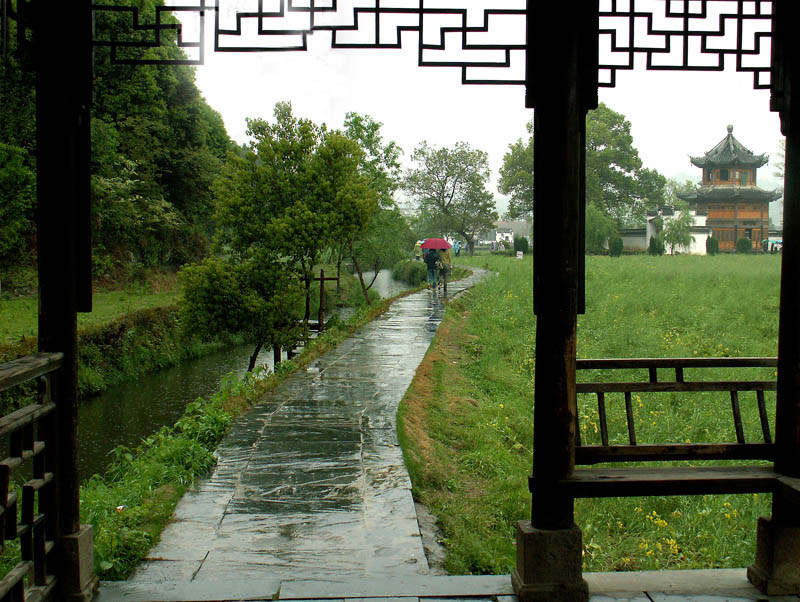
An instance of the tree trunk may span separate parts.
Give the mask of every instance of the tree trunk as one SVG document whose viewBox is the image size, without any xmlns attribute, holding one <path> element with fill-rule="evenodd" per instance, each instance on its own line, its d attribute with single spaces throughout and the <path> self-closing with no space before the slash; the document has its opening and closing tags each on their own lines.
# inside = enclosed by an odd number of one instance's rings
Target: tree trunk
<svg viewBox="0 0 800 602">
<path fill-rule="evenodd" d="M 350 247 L 350 251 L 351 257 L 354 263 L 354 266 L 358 274 L 360 283 L 365 301 L 369 306 L 370 304 L 367 289 L 364 282 L 363 275 L 355 255 L 353 248 L 351 243 Z"/>
<path fill-rule="evenodd" d="M 253 352 L 250 357 L 247 372 L 252 372 L 255 367 L 255 365 L 258 356 L 263 345 L 263 342 L 258 342 Z"/>
<path fill-rule="evenodd" d="M 374 274 L 372 279 L 369 284 L 365 287 L 369 290 L 377 279 L 380 269 L 381 269 L 379 265 L 374 265 L 373 268 Z"/>
</svg>

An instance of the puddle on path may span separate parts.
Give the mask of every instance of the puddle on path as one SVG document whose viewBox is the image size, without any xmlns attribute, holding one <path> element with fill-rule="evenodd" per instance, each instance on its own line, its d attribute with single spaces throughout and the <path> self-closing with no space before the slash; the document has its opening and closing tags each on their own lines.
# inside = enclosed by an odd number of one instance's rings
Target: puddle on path
<svg viewBox="0 0 800 602">
<path fill-rule="evenodd" d="M 130 580 L 141 583 L 165 581 L 205 581 L 222 579 L 295 578 L 342 581 L 367 576 L 429 574 L 408 476 L 396 434 L 396 410 L 444 314 L 446 296 L 424 290 L 396 301 L 387 313 L 325 355 L 310 368 L 290 378 L 257 407 L 238 419 L 217 451 L 218 467 L 186 494 L 176 510 L 174 522 L 162 533 L 162 540 Z M 451 284 L 449 298 L 473 284 L 482 274 Z"/>
</svg>

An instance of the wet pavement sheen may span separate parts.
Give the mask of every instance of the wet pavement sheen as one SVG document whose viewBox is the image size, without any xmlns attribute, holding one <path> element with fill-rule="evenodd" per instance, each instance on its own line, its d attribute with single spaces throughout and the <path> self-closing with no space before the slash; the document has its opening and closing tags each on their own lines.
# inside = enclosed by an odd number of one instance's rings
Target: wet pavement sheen
<svg viewBox="0 0 800 602">
<path fill-rule="evenodd" d="M 157 546 L 128 582 L 140 583 L 262 579 L 291 579 L 347 581 L 366 577 L 427 575 L 429 571 L 422 544 L 408 476 L 396 434 L 396 410 L 443 317 L 446 301 L 475 283 L 483 275 L 478 271 L 472 276 L 449 285 L 448 295 L 423 291 L 398 299 L 389 311 L 304 370 L 289 378 L 259 405 L 237 420 L 217 451 L 217 469 L 184 496 Z"/>
</svg>

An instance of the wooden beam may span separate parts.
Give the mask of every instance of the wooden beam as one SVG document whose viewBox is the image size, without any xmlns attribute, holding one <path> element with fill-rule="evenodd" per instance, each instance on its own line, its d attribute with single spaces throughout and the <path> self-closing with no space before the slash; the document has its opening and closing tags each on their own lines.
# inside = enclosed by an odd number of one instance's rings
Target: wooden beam
<svg viewBox="0 0 800 602">
<path fill-rule="evenodd" d="M 778 476 L 771 467 L 751 466 L 738 467 L 734 466 L 715 467 L 658 467 L 606 469 L 576 469 L 570 477 L 561 481 L 558 485 L 570 496 L 586 498 L 605 497 L 727 494 L 774 492 L 779 485 Z"/>
<path fill-rule="evenodd" d="M 655 444 L 623 445 L 586 445 L 576 448 L 576 464 L 589 465 L 606 462 L 677 461 L 712 460 L 775 460 L 775 445 L 763 443 L 698 443 L 696 444 Z"/>
</svg>

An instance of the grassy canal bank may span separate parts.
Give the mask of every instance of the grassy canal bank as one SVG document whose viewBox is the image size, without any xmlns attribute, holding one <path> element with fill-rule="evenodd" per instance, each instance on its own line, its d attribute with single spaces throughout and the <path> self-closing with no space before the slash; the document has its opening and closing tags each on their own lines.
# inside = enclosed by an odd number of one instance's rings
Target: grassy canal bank
<svg viewBox="0 0 800 602">
<path fill-rule="evenodd" d="M 399 409 L 400 434 L 416 497 L 437 515 L 448 552 L 446 567 L 451 573 L 507 574 L 515 564 L 514 530 L 516 522 L 531 515 L 527 476 L 531 473 L 535 322 L 532 310 L 532 260 L 486 255 L 460 261 L 496 272 L 459 300 L 450 304 L 435 339 Z M 664 256 L 587 257 L 587 310 L 578 323 L 578 357 L 611 357 L 775 356 L 777 348 L 777 317 L 780 256 L 715 256 L 711 257 Z M 577 500 L 576 521 L 583 530 L 584 568 L 590 571 L 641 570 L 679 568 L 744 567 L 754 559 L 756 517 L 770 515 L 770 495 L 743 495 Z M 710 394 L 691 400 L 684 394 L 644 394 L 634 399 L 639 442 L 730 441 L 734 437 L 728 394 Z M 599 444 L 596 398 L 578 396 L 582 440 Z M 747 373 L 737 373 L 741 379 L 774 378 L 774 371 Z M 749 417 L 757 420 L 754 400 L 742 398 Z M 767 395 L 769 413 L 774 419 L 774 393 Z M 731 380 L 731 375 L 721 371 L 713 376 Z"/>
</svg>

